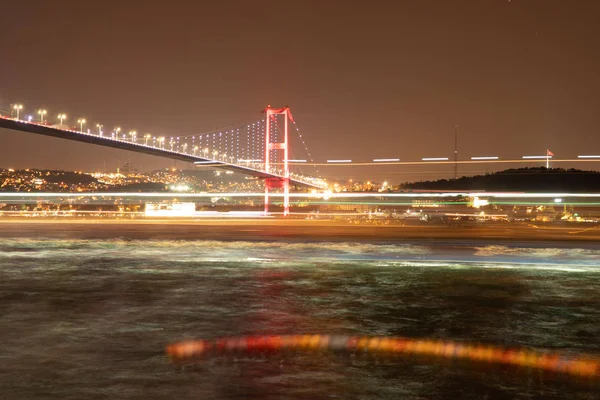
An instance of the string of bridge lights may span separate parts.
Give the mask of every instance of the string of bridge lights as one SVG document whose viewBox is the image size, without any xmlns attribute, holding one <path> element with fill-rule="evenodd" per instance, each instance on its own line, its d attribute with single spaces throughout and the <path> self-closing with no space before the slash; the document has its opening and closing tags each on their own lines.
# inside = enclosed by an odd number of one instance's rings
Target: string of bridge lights
<svg viewBox="0 0 600 400">
<path fill-rule="evenodd" d="M 310 162 L 314 164 L 314 160 L 306 144 L 303 136 L 295 120 L 294 119 L 293 124 L 293 125 L 298 136 L 308 156 L 308 160 L 310 160 Z M 291 160 L 292 163 L 298 162 L 302 163 L 305 160 Z M 320 170 L 316 169 L 316 173 L 318 174 Z"/>
<path fill-rule="evenodd" d="M 240 137 L 243 130 L 238 126 L 231 125 L 224 129 L 209 131 L 201 134 L 172 136 L 168 137 L 162 136 L 155 136 L 149 133 L 140 138 L 136 130 L 132 130 L 128 132 L 116 126 L 110 133 L 111 139 L 122 140 L 138 143 L 141 138 L 146 146 L 151 143 L 155 147 L 167 150 L 188 154 L 188 149 L 194 156 L 201 155 L 216 158 L 220 155 L 223 160 L 233 163 L 237 161 L 262 162 L 262 152 L 264 148 L 263 122 L 262 118 L 243 125 L 251 136 L 247 138 L 246 146 L 240 145 Z M 25 120 L 20 119 L 24 107 L 20 104 L 16 104 L 11 107 L 11 113 L 16 113 L 16 120 L 35 124 L 48 125 L 55 128 L 72 131 L 65 123 L 67 116 L 64 112 L 57 115 L 58 124 L 49 124 L 46 117 L 48 110 L 38 110 L 39 121 L 35 121 L 32 115 L 27 116 Z M 80 133 L 93 134 L 91 129 L 84 130 L 84 126 L 89 122 L 84 118 L 79 118 L 77 122 Z M 104 125 L 97 122 L 95 133 L 99 136 L 105 136 Z"/>
</svg>

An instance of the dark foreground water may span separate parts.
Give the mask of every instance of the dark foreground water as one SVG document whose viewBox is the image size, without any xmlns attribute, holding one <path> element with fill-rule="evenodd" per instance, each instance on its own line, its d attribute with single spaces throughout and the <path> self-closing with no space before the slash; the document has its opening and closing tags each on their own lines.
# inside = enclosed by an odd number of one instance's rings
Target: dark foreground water
<svg viewBox="0 0 600 400">
<path fill-rule="evenodd" d="M 502 346 L 523 346 L 539 350 L 556 350 L 575 355 L 600 355 L 600 249 L 541 245 L 471 244 L 464 242 L 434 242 L 427 244 L 289 243 L 192 241 L 17 239 L 0 238 L 0 399 L 100 399 L 123 398 L 152 399 L 381 399 L 600 399 L 598 383 L 525 369 L 407 358 L 390 359 L 304 354 L 233 360 L 210 360 L 179 371 L 164 356 L 164 344 L 188 338 L 256 334 L 317 333 L 355 335 L 383 335 L 479 342 Z"/>
</svg>

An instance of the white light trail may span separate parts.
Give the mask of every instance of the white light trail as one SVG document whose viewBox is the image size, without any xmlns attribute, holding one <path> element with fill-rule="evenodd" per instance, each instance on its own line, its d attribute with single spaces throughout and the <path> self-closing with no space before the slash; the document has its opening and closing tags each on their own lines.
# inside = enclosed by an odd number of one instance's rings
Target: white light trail
<svg viewBox="0 0 600 400">
<path fill-rule="evenodd" d="M 220 164 L 223 162 L 218 161 L 214 160 L 216 161 L 195 161 L 194 164 Z"/>
<path fill-rule="evenodd" d="M 262 159 L 238 159 L 238 162 L 262 162 Z"/>
<path fill-rule="evenodd" d="M 508 164 L 531 163 L 539 162 L 535 159 L 503 159 L 499 158 L 491 160 L 462 159 L 464 160 L 451 161 L 447 158 L 424 158 L 420 160 L 410 161 L 395 161 L 394 165 L 417 165 L 446 164 L 454 163 L 462 165 L 494 162 L 500 164 Z M 584 159 L 580 158 L 564 159 L 556 159 L 551 156 L 548 158 L 553 160 L 553 163 L 580 162 L 585 162 L 600 161 L 600 154 L 597 159 Z M 339 166 L 355 167 L 360 166 L 380 166 L 383 162 L 364 162 L 357 161 L 347 164 L 339 164 Z M 306 165 L 317 166 L 331 166 L 331 163 L 319 162 L 311 162 Z M 546 160 L 546 156 L 533 156 L 540 159 Z M 525 156 L 528 158 L 532 156 Z"/>
<path fill-rule="evenodd" d="M 293 163 L 305 163 L 308 161 L 306 160 L 299 160 L 295 159 L 291 159 L 289 160 L 288 161 L 288 162 Z"/>
<path fill-rule="evenodd" d="M 523 159 L 550 159 L 553 157 L 551 156 L 538 156 L 534 155 L 532 156 L 522 156 Z"/>
<path fill-rule="evenodd" d="M 500 158 L 496 156 L 477 156 L 475 157 L 471 157 L 471 160 L 497 160 Z"/>
<path fill-rule="evenodd" d="M 600 158 L 600 155 L 578 155 L 578 158 L 583 159 L 591 159 Z"/>
<path fill-rule="evenodd" d="M 450 160 L 446 157 L 426 157 L 422 158 L 422 161 L 446 161 Z"/>
<path fill-rule="evenodd" d="M 351 160 L 327 160 L 328 163 L 350 163 L 353 161 Z"/>
<path fill-rule="evenodd" d="M 395 197 L 405 198 L 418 197 L 457 197 L 457 196 L 486 198 L 490 197 L 505 198 L 600 198 L 600 193 L 536 193 L 514 192 L 488 192 L 480 191 L 478 192 L 411 192 L 393 193 L 351 192 L 329 193 L 290 193 L 290 197 L 301 198 L 317 198 L 325 196 L 332 198 L 344 198 Z M 41 192 L 0 192 L 0 199 L 13 198 L 54 198 L 58 197 L 81 198 L 111 198 L 115 197 L 150 198 L 215 198 L 238 197 L 257 197 L 264 198 L 264 192 L 240 192 L 222 193 L 214 192 L 192 193 L 171 193 L 159 192 L 155 193 L 125 192 L 104 193 L 92 192 L 79 193 Z M 284 193 L 272 193 L 269 197 L 283 197 Z"/>
<path fill-rule="evenodd" d="M 373 162 L 397 162 L 401 160 L 398 158 L 383 158 L 381 159 L 373 159 Z"/>
</svg>

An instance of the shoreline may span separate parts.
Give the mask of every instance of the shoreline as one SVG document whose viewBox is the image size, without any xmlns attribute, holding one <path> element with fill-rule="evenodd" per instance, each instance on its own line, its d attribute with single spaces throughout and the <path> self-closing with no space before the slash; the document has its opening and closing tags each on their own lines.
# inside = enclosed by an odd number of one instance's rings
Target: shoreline
<svg viewBox="0 0 600 400">
<path fill-rule="evenodd" d="M 121 220 L 91 219 L 48 220 L 40 219 L 0 219 L 0 238 L 48 238 L 103 239 L 119 238 L 144 239 L 200 240 L 291 241 L 400 242 L 410 240 L 455 240 L 515 242 L 519 241 L 538 242 L 585 242 L 589 244 L 600 243 L 600 226 L 577 226 L 535 225 L 527 223 L 492 223 L 453 225 L 431 224 L 394 225 L 352 224 L 346 221 L 281 219 L 216 219 L 184 219 Z"/>
</svg>

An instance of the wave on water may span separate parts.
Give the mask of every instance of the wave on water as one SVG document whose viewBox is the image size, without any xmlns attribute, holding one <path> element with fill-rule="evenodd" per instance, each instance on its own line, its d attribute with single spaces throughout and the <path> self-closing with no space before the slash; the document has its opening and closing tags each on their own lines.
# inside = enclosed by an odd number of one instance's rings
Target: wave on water
<svg viewBox="0 0 600 400">
<path fill-rule="evenodd" d="M 0 247 L 0 257 L 7 258 L 77 257 L 86 258 L 142 258 L 178 261 L 250 261 L 291 260 L 295 259 L 312 260 L 396 259 L 400 257 L 422 257 L 431 253 L 430 249 L 424 246 L 405 244 L 384 245 L 353 243 L 325 242 L 287 243 L 234 241 L 184 241 L 162 240 L 68 240 L 12 239 L 3 241 Z"/>
<path fill-rule="evenodd" d="M 555 247 L 527 247 L 513 246 L 489 245 L 487 246 L 474 247 L 475 250 L 474 255 L 478 257 L 495 258 L 512 258 L 531 259 L 532 261 L 565 262 L 573 261 L 589 263 L 595 263 L 600 265 L 600 249 L 571 247 L 567 248 Z"/>
<path fill-rule="evenodd" d="M 207 262 L 215 264 L 222 263 L 250 263 L 254 265 L 277 263 L 282 266 L 290 263 L 294 265 L 325 262 L 331 265 L 358 262 L 365 266 L 390 267 L 440 267 L 453 268 L 540 269 L 570 272 L 600 271 L 600 249 L 490 245 L 478 246 L 467 243 L 449 246 L 441 244 L 368 244 L 353 242 L 304 242 L 300 243 L 197 240 L 125 240 L 121 239 L 99 240 L 31 239 L 6 239 L 0 245 L 0 259 L 66 259 L 86 261 L 98 259 L 111 260 L 129 260 L 184 263 Z"/>
</svg>

